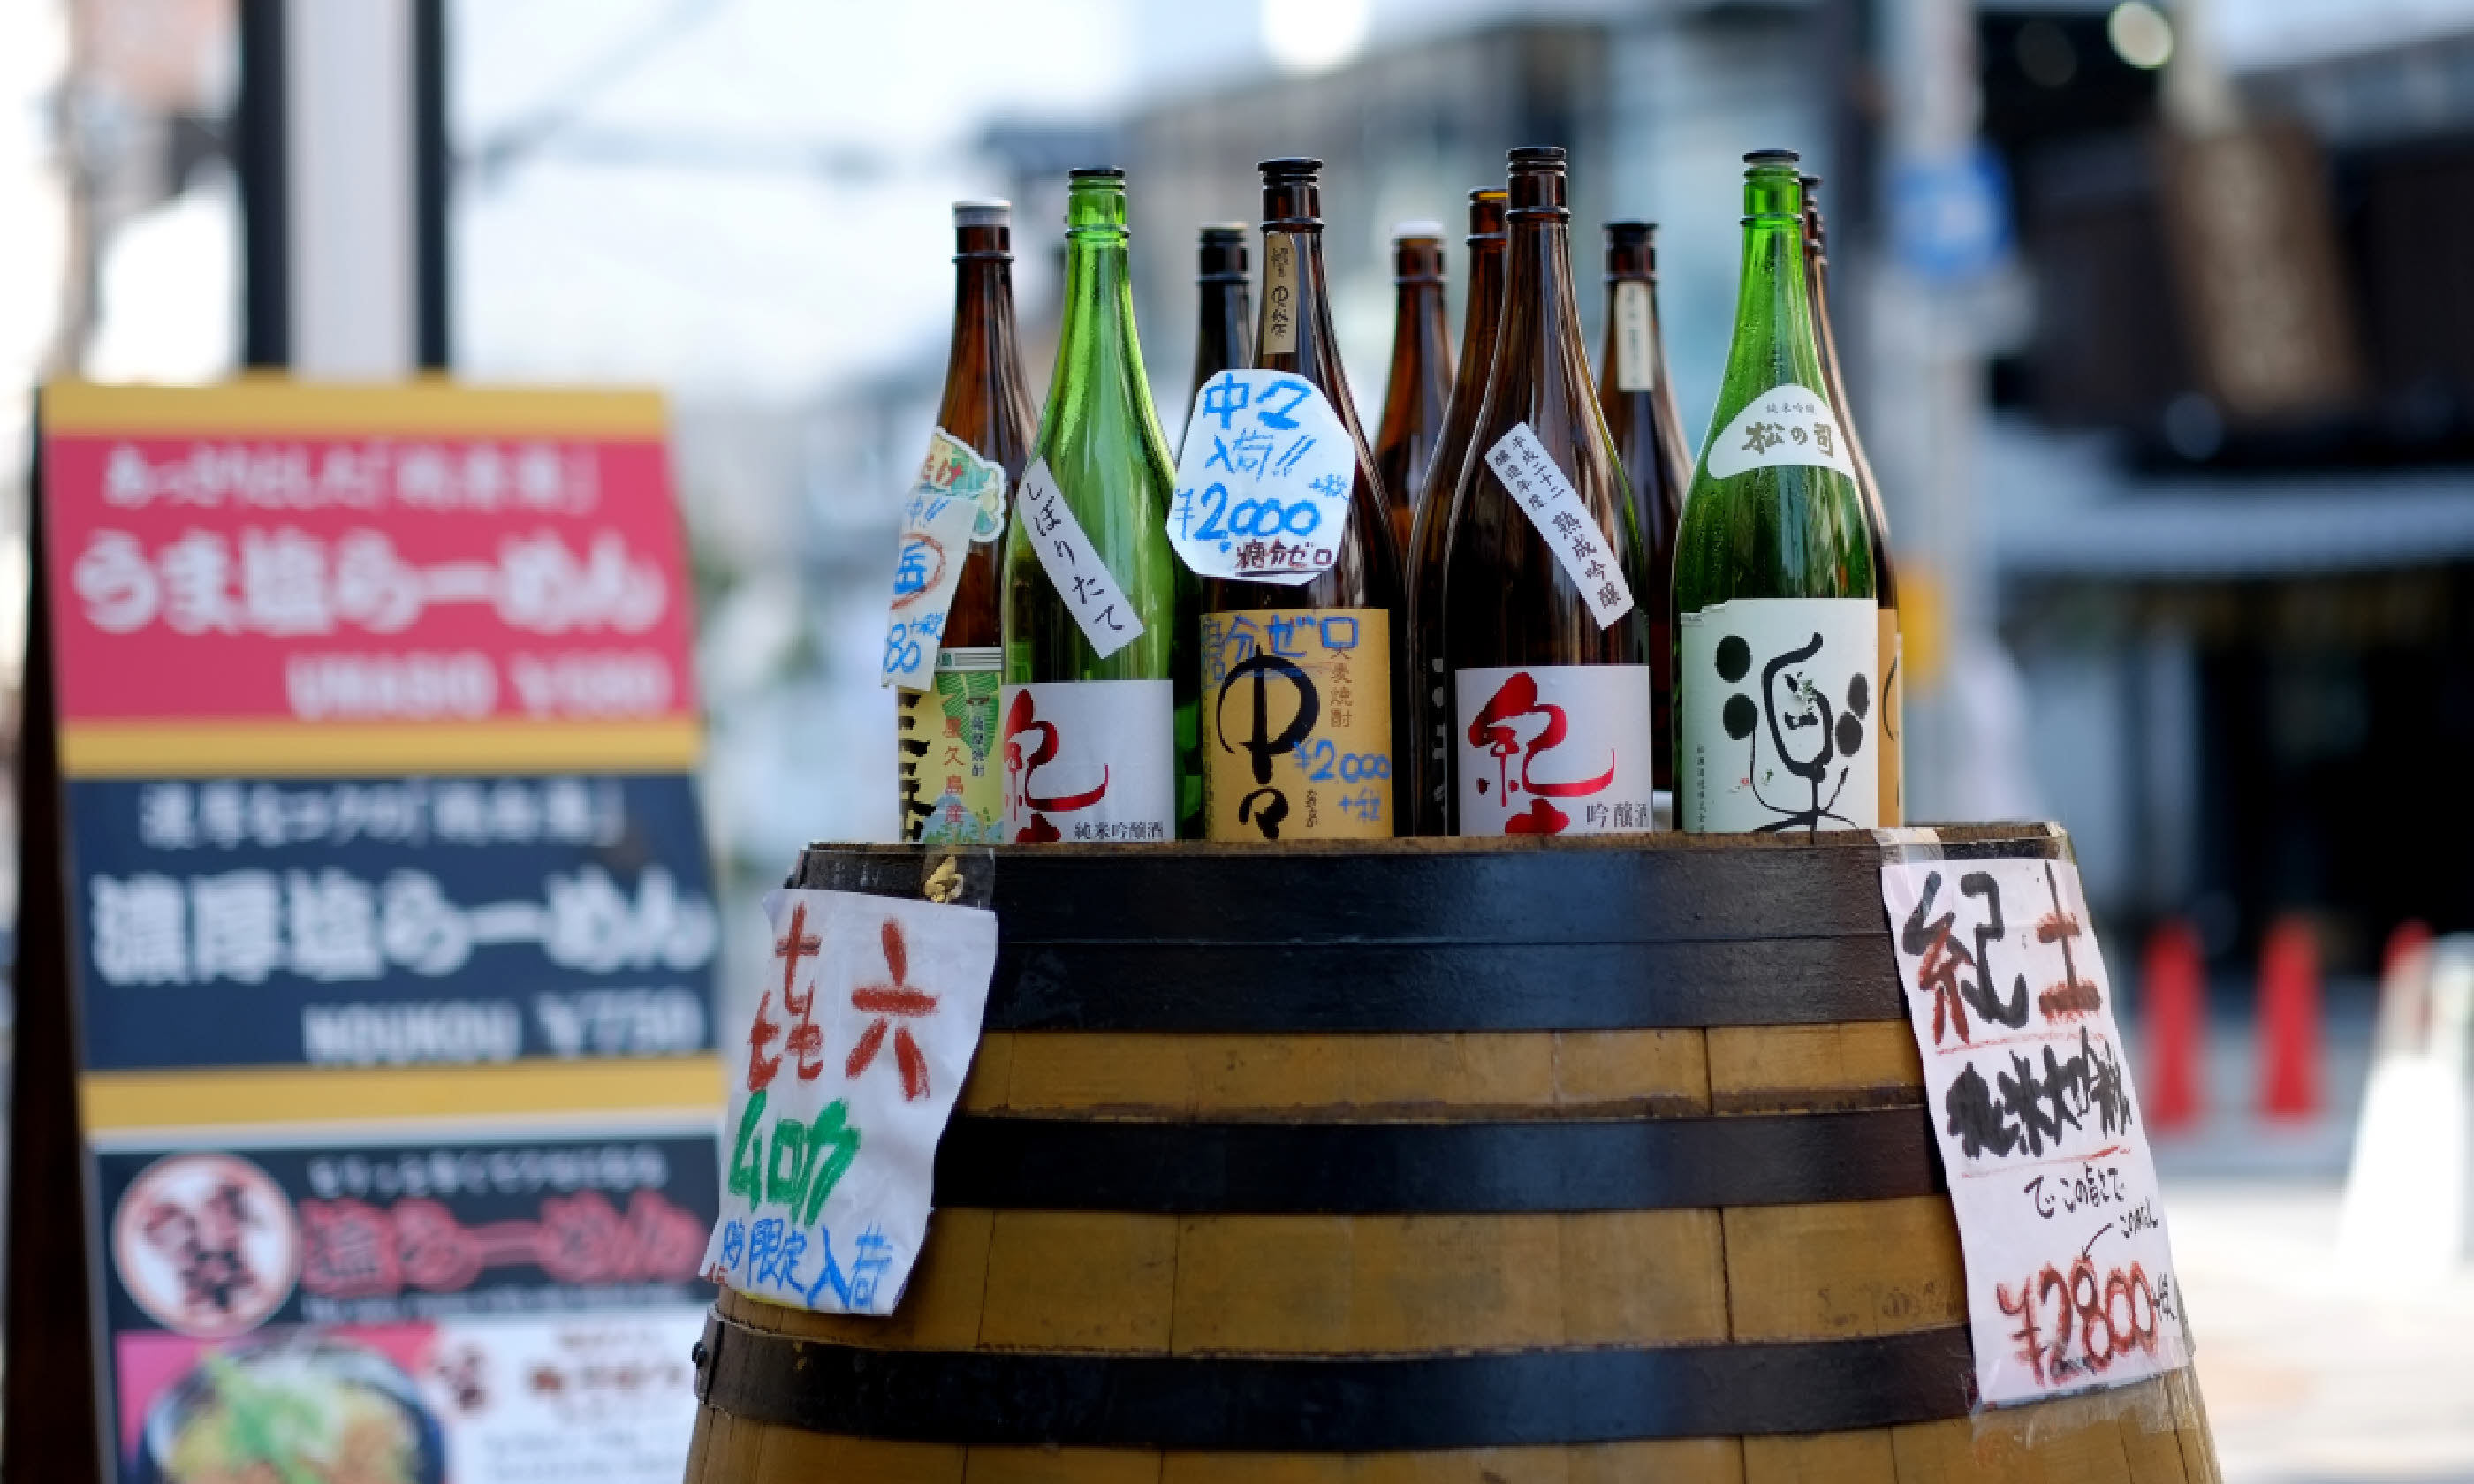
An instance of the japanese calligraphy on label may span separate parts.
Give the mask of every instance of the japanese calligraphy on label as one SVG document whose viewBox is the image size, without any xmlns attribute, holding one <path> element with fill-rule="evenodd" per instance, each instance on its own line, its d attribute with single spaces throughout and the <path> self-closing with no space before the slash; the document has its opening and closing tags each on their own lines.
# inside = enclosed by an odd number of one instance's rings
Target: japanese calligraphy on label
<svg viewBox="0 0 2474 1484">
<path fill-rule="evenodd" d="M 1207 837 L 1215 839 L 1387 838 L 1394 834 L 1389 613 L 1383 609 L 1327 609 L 1210 613 L 1201 617 Z"/>
<path fill-rule="evenodd" d="M 2114 1016 L 2114 1000 L 2074 863 L 2040 859 L 1903 861 L 1882 866 L 1882 895 L 1962 1242 L 1978 1392 L 1987 1405 L 2031 1400 L 2080 1388 L 2129 1383 L 2186 1365 L 2191 1349 L 2148 1144 Z"/>
<path fill-rule="evenodd" d="M 1003 530 L 1004 470 L 939 427 L 916 482 L 907 496 L 898 546 L 887 634 L 880 682 L 916 690 L 932 686 L 945 623 L 972 543 L 991 539 Z"/>
<path fill-rule="evenodd" d="M 1099 658 L 1106 658 L 1141 635 L 1146 626 L 1089 539 L 1056 484 L 1044 459 L 1034 461 L 1026 470 L 1017 488 L 1017 516 L 1026 523 L 1026 537 L 1052 585 Z"/>
<path fill-rule="evenodd" d="M 933 689 L 902 692 L 899 739 L 904 839 L 929 843 L 993 843 L 999 840 L 1003 817 L 1003 785 L 996 752 L 1002 650 L 999 646 L 946 648 L 938 656 Z"/>
<path fill-rule="evenodd" d="M 1646 282 L 1628 280 L 1614 284 L 1613 310 L 1615 322 L 1616 387 L 1619 392 L 1645 392 L 1655 390 L 1654 321 L 1651 286 Z"/>
<path fill-rule="evenodd" d="M 1855 599 L 1737 599 L 1681 615 L 1681 746 L 1677 763 L 1678 818 L 1684 828 L 1698 832 L 1767 832 L 1873 827 L 1878 822 L 1879 768 L 1874 687 L 1877 607 L 1871 598 Z"/>
<path fill-rule="evenodd" d="M 1635 602 L 1623 573 L 1597 520 L 1560 467 L 1556 466 L 1526 421 L 1516 424 L 1487 452 L 1487 463 L 1528 516 L 1588 605 L 1601 629 L 1606 628 L 1632 610 Z"/>
<path fill-rule="evenodd" d="M 1830 467 L 1854 479 L 1855 469 L 1833 409 L 1824 395 L 1794 384 L 1783 384 L 1751 399 L 1710 442 L 1706 455 L 1710 474 L 1724 479 L 1753 468 L 1785 465 L 1800 465 Z"/>
<path fill-rule="evenodd" d="M 1468 836 L 1649 831 L 1655 828 L 1650 670 L 1645 665 L 1572 665 L 1461 669 L 1454 675 L 1458 700 L 1458 834 Z"/>
<path fill-rule="evenodd" d="M 1356 444 L 1328 398 L 1313 384 L 1293 372 L 1226 370 L 1201 388 L 1186 432 L 1168 525 L 1171 541 L 1188 566 L 1205 576 L 1298 584 L 1330 567 L 1346 529 L 1356 465 Z"/>
<path fill-rule="evenodd" d="M 1294 353 L 1296 347 L 1298 298 L 1298 240 L 1295 234 L 1284 232 L 1264 233 L 1264 294 L 1261 350 L 1268 353 Z"/>
<path fill-rule="evenodd" d="M 1161 680 L 1006 684 L 1002 691 L 1006 838 L 1012 843 L 1161 842 L 1176 839 L 1173 682 Z"/>
<path fill-rule="evenodd" d="M 981 909 L 839 892 L 782 890 L 765 897 L 773 951 L 733 1083 L 720 1211 L 705 1252 L 704 1276 L 755 1299 L 819 1312 L 885 1315 L 897 1304 L 926 1233 L 934 1155 L 976 1049 L 998 942 L 995 915 Z"/>
</svg>

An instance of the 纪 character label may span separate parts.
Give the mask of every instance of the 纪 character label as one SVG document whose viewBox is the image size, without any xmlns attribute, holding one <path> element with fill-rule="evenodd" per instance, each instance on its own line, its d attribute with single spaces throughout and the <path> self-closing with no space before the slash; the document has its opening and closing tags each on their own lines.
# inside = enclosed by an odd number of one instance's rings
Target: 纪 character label
<svg viewBox="0 0 2474 1484">
<path fill-rule="evenodd" d="M 1468 836 L 1643 832 L 1655 829 L 1650 671 L 1645 665 L 1565 665 L 1462 669 L 1455 673 L 1458 718 L 1458 834 Z"/>
</svg>

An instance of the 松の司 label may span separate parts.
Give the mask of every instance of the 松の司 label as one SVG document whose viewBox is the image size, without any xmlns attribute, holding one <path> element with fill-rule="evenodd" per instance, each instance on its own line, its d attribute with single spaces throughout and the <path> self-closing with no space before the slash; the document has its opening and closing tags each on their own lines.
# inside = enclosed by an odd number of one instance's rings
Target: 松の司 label
<svg viewBox="0 0 2474 1484">
<path fill-rule="evenodd" d="M 880 683 L 922 690 L 931 684 L 946 622 L 971 544 L 1000 533 L 1006 482 L 1002 467 L 982 458 L 965 443 L 939 428 L 918 477 L 906 498 Z"/>
<path fill-rule="evenodd" d="M 1879 824 L 1876 673 L 1877 610 L 1871 598 L 1737 599 L 1681 615 L 1679 697 L 1681 743 L 1677 764 L 1677 815 L 1683 828 L 1697 832 L 1766 832 L 1875 827 Z"/>
<path fill-rule="evenodd" d="M 944 649 L 938 656 L 932 689 L 901 692 L 900 754 L 904 840 L 930 843 L 995 843 L 1002 837 L 1003 783 L 996 750 L 1002 648 L 987 646 Z"/>
<path fill-rule="evenodd" d="M 1027 538 L 1046 576 L 1098 657 L 1105 658 L 1142 635 L 1146 627 L 1075 516 L 1043 458 L 1027 467 L 1017 491 L 1018 517 L 1025 522 Z"/>
<path fill-rule="evenodd" d="M 1389 615 L 1382 608 L 1208 612 L 1201 619 L 1205 830 L 1210 839 L 1385 838 L 1395 834 Z"/>
<path fill-rule="evenodd" d="M 1651 285 L 1637 279 L 1615 283 L 1613 307 L 1615 324 L 1616 390 L 1627 393 L 1655 391 L 1654 321 Z"/>
<path fill-rule="evenodd" d="M 1166 532 L 1182 561 L 1199 575 L 1300 585 L 1332 565 L 1347 524 L 1357 445 L 1322 390 L 1294 372 L 1232 370 L 1218 373 L 1201 388 L 1186 431 Z"/>
<path fill-rule="evenodd" d="M 1799 385 L 1783 384 L 1752 398 L 1710 442 L 1706 456 L 1710 476 L 1723 479 L 1758 467 L 1797 465 L 1829 467 L 1854 479 L 1855 470 L 1839 422 L 1826 395 Z"/>
<path fill-rule="evenodd" d="M 1007 684 L 1002 689 L 1005 835 L 1010 843 L 1171 841 L 1176 837 L 1173 684 L 1167 679 Z"/>
<path fill-rule="evenodd" d="M 1624 575 L 1595 516 L 1560 467 L 1556 465 L 1526 421 L 1516 424 L 1486 453 L 1486 462 L 1526 514 L 1589 608 L 1600 629 L 1608 627 L 1633 610 L 1635 602 Z"/>
<path fill-rule="evenodd" d="M 1457 670 L 1457 834 L 1467 836 L 1651 831 L 1655 826 L 1653 793 L 1652 678 L 1646 665 L 1554 665 Z"/>
</svg>

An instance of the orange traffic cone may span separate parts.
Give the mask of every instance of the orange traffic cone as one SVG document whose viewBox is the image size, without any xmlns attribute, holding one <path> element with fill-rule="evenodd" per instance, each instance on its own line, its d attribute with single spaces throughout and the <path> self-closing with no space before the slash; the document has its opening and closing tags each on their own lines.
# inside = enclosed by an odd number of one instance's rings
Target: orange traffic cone
<svg viewBox="0 0 2474 1484">
<path fill-rule="evenodd" d="M 2149 1052 L 2142 1105 L 2152 1129 L 2164 1133 L 2187 1128 L 2199 1119 L 2205 1101 L 2204 1059 L 2206 1037 L 2205 977 L 2198 933 L 2187 921 L 2175 919 L 2161 922 L 2150 935 L 2144 958 L 2140 1000 L 2144 1038 Z"/>
<path fill-rule="evenodd" d="M 2307 923 L 2290 915 L 2271 925 L 2261 949 L 2258 1005 L 2261 1067 L 2260 1112 L 2271 1118 L 2308 1118 L 2320 1113 L 2322 1050 L 2319 968 L 2316 945 Z"/>
</svg>

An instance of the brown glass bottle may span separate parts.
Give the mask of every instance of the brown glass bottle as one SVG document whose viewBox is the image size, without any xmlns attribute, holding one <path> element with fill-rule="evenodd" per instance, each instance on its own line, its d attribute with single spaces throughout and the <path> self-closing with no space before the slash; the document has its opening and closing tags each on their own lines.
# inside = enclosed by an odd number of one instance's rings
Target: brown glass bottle
<svg viewBox="0 0 2474 1484">
<path fill-rule="evenodd" d="M 901 831 L 904 840 L 995 841 L 1003 824 L 1003 778 L 995 753 L 1002 658 L 1002 542 L 1013 487 L 1023 472 L 1034 425 L 1021 369 L 1012 288 L 1009 204 L 1001 201 L 969 201 L 955 204 L 957 308 L 936 433 L 920 478 L 922 485 L 952 490 L 958 479 L 993 483 L 993 503 L 983 498 L 941 634 L 932 686 L 900 690 Z M 990 465 L 1002 477 L 987 481 Z"/>
<path fill-rule="evenodd" d="M 1445 545 L 1450 527 L 1450 511 L 1472 432 L 1484 401 L 1502 310 L 1506 190 L 1497 186 L 1469 192 L 1468 283 L 1460 357 L 1447 411 L 1426 479 L 1419 491 L 1406 571 L 1410 588 L 1410 665 L 1414 746 L 1406 760 L 1415 796 L 1410 821 L 1419 835 L 1450 833 L 1450 719 L 1443 713 L 1449 694 L 1441 640 Z"/>
<path fill-rule="evenodd" d="M 1878 622 L 1875 693 L 1878 697 L 1878 822 L 1884 827 L 1904 825 L 1903 721 L 1904 681 L 1900 610 L 1885 509 L 1845 392 L 1828 294 L 1827 228 L 1817 199 L 1820 178 L 1803 176 L 1803 231 L 1808 290 L 1825 384 L 1844 436 L 1862 501 L 1874 555 Z"/>
<path fill-rule="evenodd" d="M 1249 229 L 1244 224 L 1207 224 L 1201 228 L 1198 271 L 1199 323 L 1192 387 L 1195 397 L 1211 376 L 1225 370 L 1252 366 L 1252 311 L 1250 302 L 1247 240 Z M 1177 430 L 1181 439 L 1184 429 L 1181 423 Z"/>
<path fill-rule="evenodd" d="M 1650 618 L 1656 788 L 1673 788 L 1672 676 L 1670 586 L 1675 536 L 1692 471 L 1692 458 L 1681 427 L 1664 353 L 1656 294 L 1655 224 L 1619 220 L 1605 226 L 1607 304 L 1599 375 L 1600 401 L 1632 491 L 1642 548 L 1643 583 L 1635 595 Z"/>
<path fill-rule="evenodd" d="M 1395 776 L 1405 712 L 1396 650 L 1405 626 L 1400 564 L 1380 483 L 1340 360 L 1328 301 L 1320 204 L 1320 160 L 1286 158 L 1263 162 L 1264 275 L 1253 369 L 1285 372 L 1311 384 L 1330 402 L 1353 445 L 1355 472 L 1332 566 L 1298 585 L 1206 577 L 1202 593 L 1202 732 L 1206 839 L 1389 837 L 1397 830 Z"/>
<path fill-rule="evenodd" d="M 1453 502 L 1445 565 L 1442 638 L 1453 735 L 1452 831 L 1471 835 L 1613 832 L 1653 828 L 1650 621 L 1637 597 L 1646 587 L 1630 491 L 1597 400 L 1572 289 L 1563 149 L 1512 150 L 1504 300 L 1487 393 Z"/>
<path fill-rule="evenodd" d="M 1375 462 L 1390 507 L 1395 543 L 1404 554 L 1410 549 L 1416 507 L 1437 450 L 1453 390 L 1446 298 L 1443 228 L 1438 222 L 1413 222 L 1398 224 L 1394 232 L 1395 300 L 1395 335 L 1384 413 L 1374 446 Z"/>
</svg>

